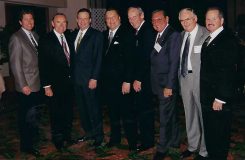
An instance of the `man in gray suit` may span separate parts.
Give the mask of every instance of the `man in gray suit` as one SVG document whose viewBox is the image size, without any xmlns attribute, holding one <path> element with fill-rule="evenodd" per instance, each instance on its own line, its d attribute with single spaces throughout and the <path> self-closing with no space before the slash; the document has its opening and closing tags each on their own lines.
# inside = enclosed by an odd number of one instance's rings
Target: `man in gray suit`
<svg viewBox="0 0 245 160">
<path fill-rule="evenodd" d="M 200 88 L 199 84 L 200 70 L 200 58 L 201 48 L 202 44 L 208 35 L 208 31 L 203 27 L 197 24 L 197 16 L 192 9 L 188 8 L 183 8 L 179 13 L 179 20 L 184 30 L 181 34 L 182 36 L 182 45 L 180 53 L 181 58 L 180 59 L 179 76 L 181 91 L 182 98 L 184 106 L 186 123 L 186 130 L 187 134 L 188 146 L 187 150 L 182 153 L 181 156 L 182 159 L 188 157 L 193 156 L 193 154 L 199 150 L 199 154 L 198 157 L 207 157 L 207 152 L 204 139 L 204 135 L 202 115 L 200 100 Z"/>
<path fill-rule="evenodd" d="M 38 105 L 40 98 L 39 99 L 40 82 L 39 75 L 38 62 L 37 49 L 38 35 L 34 32 L 32 30 L 34 26 L 34 17 L 32 11 L 21 11 L 19 21 L 21 28 L 15 33 L 12 36 L 9 43 L 10 64 L 15 80 L 15 86 L 18 96 L 19 100 L 18 117 L 20 136 L 20 150 L 23 152 L 35 155 L 35 156 L 39 155 L 39 151 L 34 148 L 34 139 L 37 133 L 38 129 L 36 117 L 36 106 Z"/>
</svg>

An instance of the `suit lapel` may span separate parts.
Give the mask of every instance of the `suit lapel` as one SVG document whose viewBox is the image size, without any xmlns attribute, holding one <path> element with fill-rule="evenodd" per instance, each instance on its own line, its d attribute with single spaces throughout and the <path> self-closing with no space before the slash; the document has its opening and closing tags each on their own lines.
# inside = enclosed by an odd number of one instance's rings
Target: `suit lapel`
<svg viewBox="0 0 245 160">
<path fill-rule="evenodd" d="M 20 33 L 25 41 L 26 41 L 29 46 L 33 49 L 34 53 L 38 52 L 37 51 L 36 48 L 35 48 L 30 40 L 25 32 L 21 29 L 20 30 L 19 29 Z"/>
<path fill-rule="evenodd" d="M 68 60 L 67 62 L 66 56 L 64 52 L 63 48 L 58 38 L 54 32 L 53 30 L 51 33 L 51 37 L 54 44 L 53 48 L 54 47 L 55 47 L 60 51 L 57 53 L 62 55 L 60 56 L 58 56 L 64 60 L 61 61 L 65 62 L 66 65 L 68 65 Z M 68 46 L 68 43 L 67 44 Z"/>
</svg>

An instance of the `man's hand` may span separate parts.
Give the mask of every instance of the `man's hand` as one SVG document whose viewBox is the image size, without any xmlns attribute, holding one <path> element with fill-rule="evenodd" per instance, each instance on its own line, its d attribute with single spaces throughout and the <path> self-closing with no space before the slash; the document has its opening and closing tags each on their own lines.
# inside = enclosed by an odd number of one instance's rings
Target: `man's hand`
<svg viewBox="0 0 245 160">
<path fill-rule="evenodd" d="M 29 86 L 26 86 L 22 88 L 22 93 L 26 95 L 30 95 L 32 91 Z"/>
<path fill-rule="evenodd" d="M 93 90 L 94 89 L 97 87 L 97 80 L 93 79 L 90 79 L 89 82 L 89 86 L 88 84 L 89 89 Z"/>
<path fill-rule="evenodd" d="M 213 110 L 217 111 L 221 111 L 223 107 L 223 103 L 217 102 L 219 101 L 214 100 L 212 108 L 213 108 Z"/>
<path fill-rule="evenodd" d="M 136 80 L 135 80 L 133 84 L 133 89 L 134 87 L 135 92 L 137 92 L 141 91 L 141 82 Z"/>
<path fill-rule="evenodd" d="M 52 87 L 46 87 L 45 90 L 45 95 L 49 97 L 52 97 L 53 96 L 53 92 L 51 88 Z"/>
<path fill-rule="evenodd" d="M 165 96 L 166 98 L 172 96 L 172 89 L 166 88 L 164 88 L 163 91 L 164 98 Z"/>
<path fill-rule="evenodd" d="M 124 82 L 123 81 L 122 88 L 122 93 L 123 95 L 126 94 L 130 93 L 130 83 Z"/>
</svg>

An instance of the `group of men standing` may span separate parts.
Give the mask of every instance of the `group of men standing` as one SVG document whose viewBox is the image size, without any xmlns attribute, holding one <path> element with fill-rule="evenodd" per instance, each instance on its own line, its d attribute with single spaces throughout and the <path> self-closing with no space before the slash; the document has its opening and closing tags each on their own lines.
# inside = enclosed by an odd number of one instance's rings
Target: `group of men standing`
<svg viewBox="0 0 245 160">
<path fill-rule="evenodd" d="M 134 31 L 121 24 L 120 16 L 117 10 L 113 8 L 106 9 L 105 20 L 108 29 L 102 33 L 91 27 L 91 11 L 84 8 L 79 10 L 76 17 L 78 29 L 68 35 L 66 33 L 67 22 L 65 14 L 57 13 L 52 20 L 53 30 L 38 40 L 38 36 L 32 31 L 34 24 L 34 18 L 32 12 L 22 12 L 20 18 L 21 29 L 12 36 L 9 44 L 11 69 L 15 78 L 16 89 L 20 99 L 19 117 L 20 127 L 20 150 L 35 155 L 39 153 L 34 147 L 33 139 L 35 135 L 33 121 L 27 118 L 35 116 L 35 107 L 38 103 L 34 96 L 38 95 L 41 85 L 48 99 L 48 104 L 50 111 L 52 138 L 55 147 L 59 150 L 74 142 L 71 137 L 73 104 L 73 96 L 79 109 L 81 126 L 85 133 L 78 141 L 93 140 L 95 148 L 101 146 L 104 139 L 102 109 L 100 99 L 108 106 L 110 123 L 110 139 L 106 147 L 116 147 L 121 143 L 122 133 L 121 129 L 123 128 L 130 150 L 139 152 L 151 148 L 155 145 L 154 138 L 154 109 L 152 100 L 154 94 L 159 103 L 160 125 L 160 138 L 153 160 L 163 160 L 167 155 L 170 147 L 178 148 L 180 144 L 180 138 L 179 125 L 177 117 L 176 99 L 178 94 L 179 84 L 184 105 L 188 146 L 187 150 L 180 155 L 182 159 L 193 155 L 198 152 L 196 159 L 225 160 L 229 149 L 229 138 L 231 123 L 232 102 L 235 90 L 236 56 L 236 45 L 231 36 L 223 30 L 224 19 L 222 11 L 218 8 L 209 8 L 206 14 L 206 28 L 197 24 L 197 16 L 193 10 L 189 8 L 182 9 L 179 13 L 179 19 L 184 31 L 180 34 L 169 25 L 169 18 L 166 11 L 161 9 L 152 12 L 152 25 L 144 20 L 144 11 L 139 7 L 129 7 L 128 12 L 128 19 Z"/>
</svg>

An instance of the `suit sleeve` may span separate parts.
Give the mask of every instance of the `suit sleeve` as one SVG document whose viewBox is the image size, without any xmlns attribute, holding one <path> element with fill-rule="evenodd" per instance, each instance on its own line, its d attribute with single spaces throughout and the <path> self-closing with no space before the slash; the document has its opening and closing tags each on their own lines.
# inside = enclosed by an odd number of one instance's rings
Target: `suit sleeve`
<svg viewBox="0 0 245 160">
<path fill-rule="evenodd" d="M 26 81 L 23 69 L 23 51 L 21 45 L 20 39 L 15 35 L 13 35 L 10 40 L 9 45 L 9 46 L 10 64 L 12 72 L 14 76 L 16 84 L 19 85 L 20 88 L 22 88 L 29 85 L 28 84 L 27 81 Z"/>
<path fill-rule="evenodd" d="M 145 73 L 149 73 L 150 67 L 149 69 L 150 61 L 150 54 L 153 49 L 154 39 L 154 34 L 152 30 L 149 29 L 144 32 L 144 33 L 141 40 L 138 41 L 142 41 L 137 48 L 136 52 L 135 53 L 135 62 L 137 66 L 136 67 L 135 80 L 141 81 L 141 82 L 143 81 L 143 77 L 145 77 Z"/>
<path fill-rule="evenodd" d="M 90 79 L 94 79 L 98 80 L 100 73 L 102 60 L 103 46 L 103 34 L 100 32 L 98 32 L 98 34 L 96 36 L 94 44 L 95 44 L 93 50 L 94 50 L 93 53 L 93 67 L 92 74 Z"/>
<path fill-rule="evenodd" d="M 237 57 L 238 49 L 234 39 L 230 36 L 226 40 L 222 40 L 226 42 L 219 50 L 217 50 L 219 57 L 217 60 L 218 61 L 214 60 L 216 67 L 216 72 L 217 76 L 215 80 L 216 80 L 217 90 L 215 90 L 215 98 L 225 102 L 230 102 L 231 98 L 234 97 L 235 94 L 234 94 L 236 86 L 236 81 L 235 83 L 236 77 L 236 71 Z"/>
<path fill-rule="evenodd" d="M 50 62 L 51 56 L 48 54 L 52 53 L 51 50 L 52 46 L 51 48 L 52 43 L 51 45 L 49 41 L 45 36 L 45 38 L 41 38 L 39 42 L 38 50 L 39 70 L 41 83 L 42 87 L 51 85 L 51 83 L 50 79 L 52 70 L 51 61 Z"/>
<path fill-rule="evenodd" d="M 127 32 L 129 33 L 124 33 L 126 34 L 124 38 L 124 42 L 123 55 L 122 59 L 123 57 L 124 67 L 123 82 L 131 83 L 133 78 L 132 76 L 133 68 L 133 59 L 134 55 L 133 57 L 134 45 L 134 39 L 133 34 L 130 33 L 132 32 Z"/>
<path fill-rule="evenodd" d="M 170 54 L 168 54 L 169 62 L 169 69 L 167 83 L 165 87 L 171 89 L 172 89 L 176 88 L 178 83 L 177 82 L 178 75 L 179 61 L 180 52 L 181 42 L 181 37 L 179 33 L 178 32 L 174 32 L 169 38 L 169 44 L 168 51 L 166 51 Z"/>
</svg>

